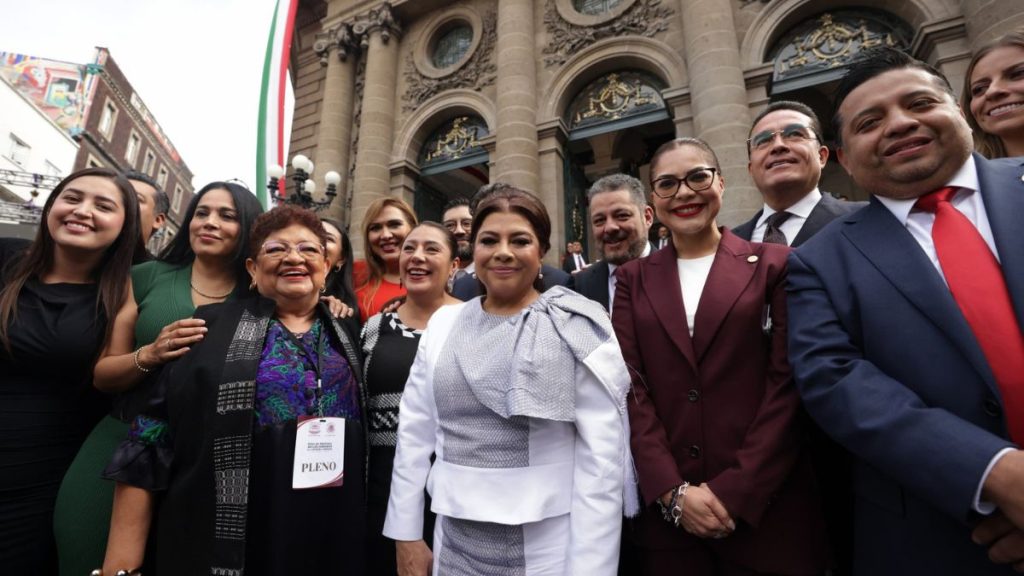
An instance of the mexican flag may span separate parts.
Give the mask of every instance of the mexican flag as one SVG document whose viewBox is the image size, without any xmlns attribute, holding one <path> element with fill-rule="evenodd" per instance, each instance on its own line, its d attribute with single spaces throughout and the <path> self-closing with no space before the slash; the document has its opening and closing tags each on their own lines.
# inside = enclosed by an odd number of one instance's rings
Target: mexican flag
<svg viewBox="0 0 1024 576">
<path fill-rule="evenodd" d="M 266 188 L 268 166 L 273 165 L 285 166 L 285 110 L 286 92 L 289 81 L 288 71 L 293 35 L 295 17 L 299 0 L 277 0 L 271 25 L 265 58 L 260 98 L 257 143 L 257 196 L 266 210 L 270 204 Z"/>
</svg>

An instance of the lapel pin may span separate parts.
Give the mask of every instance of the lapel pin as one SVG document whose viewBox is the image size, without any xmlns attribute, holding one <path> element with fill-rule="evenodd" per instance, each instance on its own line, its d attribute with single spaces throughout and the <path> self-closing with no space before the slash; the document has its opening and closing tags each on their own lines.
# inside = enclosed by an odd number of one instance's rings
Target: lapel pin
<svg viewBox="0 0 1024 576">
<path fill-rule="evenodd" d="M 748 262 L 753 263 L 757 262 L 759 258 L 758 257 L 757 255 L 749 255 L 747 259 Z"/>
</svg>

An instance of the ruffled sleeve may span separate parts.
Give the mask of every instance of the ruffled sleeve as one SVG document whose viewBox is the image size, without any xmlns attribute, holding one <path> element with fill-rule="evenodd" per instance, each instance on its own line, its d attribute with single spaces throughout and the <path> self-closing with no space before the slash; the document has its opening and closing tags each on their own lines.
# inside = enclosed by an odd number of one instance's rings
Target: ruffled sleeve
<svg viewBox="0 0 1024 576">
<path fill-rule="evenodd" d="M 116 449 L 110 462 L 101 477 L 151 491 L 161 491 L 166 489 L 169 483 L 171 464 L 173 460 L 172 438 L 167 419 L 166 400 L 166 384 L 174 371 L 172 364 L 163 370 L 145 407 L 131 422 L 127 436 Z"/>
</svg>

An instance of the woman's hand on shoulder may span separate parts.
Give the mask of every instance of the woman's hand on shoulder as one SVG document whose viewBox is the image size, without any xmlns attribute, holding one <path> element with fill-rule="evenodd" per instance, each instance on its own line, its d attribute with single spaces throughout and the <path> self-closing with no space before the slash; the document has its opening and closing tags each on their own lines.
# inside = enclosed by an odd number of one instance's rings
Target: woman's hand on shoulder
<svg viewBox="0 0 1024 576">
<path fill-rule="evenodd" d="M 202 340 L 208 330 L 205 325 L 205 320 L 194 318 L 185 318 L 166 325 L 160 332 L 155 341 L 141 348 L 138 360 L 145 368 L 155 368 L 182 356 L 190 350 L 190 346 Z"/>
<path fill-rule="evenodd" d="M 427 576 L 431 574 L 432 570 L 433 559 L 432 552 L 423 539 L 414 541 L 396 541 L 397 560 L 398 576 Z"/>
<path fill-rule="evenodd" d="M 332 316 L 339 318 L 347 318 L 353 316 L 354 310 L 342 301 L 333 296 L 323 296 L 320 300 L 326 303 Z"/>
</svg>

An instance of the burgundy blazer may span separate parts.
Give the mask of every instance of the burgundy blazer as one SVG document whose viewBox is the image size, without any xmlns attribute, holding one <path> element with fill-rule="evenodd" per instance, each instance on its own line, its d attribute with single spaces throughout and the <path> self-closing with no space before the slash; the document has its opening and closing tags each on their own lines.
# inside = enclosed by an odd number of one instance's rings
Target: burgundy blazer
<svg viewBox="0 0 1024 576">
<path fill-rule="evenodd" d="M 827 564 L 828 553 L 817 488 L 804 447 L 800 422 L 804 418 L 787 359 L 785 282 L 788 247 L 746 242 L 725 228 L 696 312 L 694 334 L 690 338 L 680 287 L 676 255 L 672 246 L 618 267 L 612 320 L 626 361 L 634 378 L 628 404 L 632 431 L 631 444 L 646 507 L 632 529 L 636 545 L 656 549 L 707 546 L 731 561 L 758 571 L 778 573 L 820 573 Z M 707 483 L 737 523 L 737 531 L 723 540 L 702 540 L 662 520 L 655 499 L 683 481 Z"/>
</svg>

